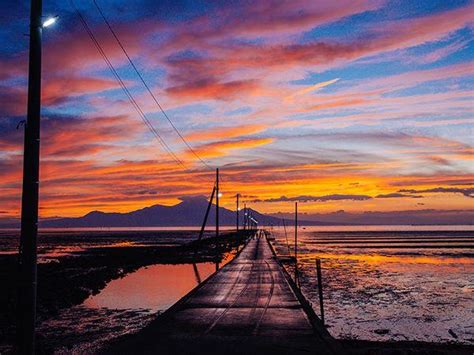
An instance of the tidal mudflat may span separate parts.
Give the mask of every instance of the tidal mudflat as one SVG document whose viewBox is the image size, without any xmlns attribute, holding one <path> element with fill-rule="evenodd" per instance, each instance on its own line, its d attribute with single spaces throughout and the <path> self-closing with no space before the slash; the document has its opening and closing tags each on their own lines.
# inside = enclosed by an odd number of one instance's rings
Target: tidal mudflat
<svg viewBox="0 0 474 355">
<path fill-rule="evenodd" d="M 304 293 L 314 305 L 315 310 L 319 312 L 319 301 L 315 262 L 316 258 L 321 259 L 325 302 L 326 323 L 331 334 L 339 339 L 354 339 L 374 341 L 416 341 L 474 345 L 474 230 L 439 230 L 435 227 L 426 227 L 422 230 L 395 230 L 389 228 L 369 231 L 327 230 L 320 228 L 300 229 L 298 245 L 300 283 Z M 273 230 L 277 251 L 281 254 L 288 254 L 288 246 L 293 253 L 293 228 L 288 228 L 286 234 L 283 229 Z M 293 265 L 287 264 L 288 269 L 293 273 Z"/>
<path fill-rule="evenodd" d="M 40 234 L 39 241 L 38 295 L 38 346 L 40 352 L 48 353 L 93 352 L 113 338 L 136 331 L 140 329 L 233 257 L 246 240 L 246 235 L 226 232 L 216 241 L 209 232 L 200 244 L 195 243 L 198 233 L 194 231 L 56 231 Z M 16 269 L 18 234 L 14 231 L 3 231 L 0 236 L 0 280 L 6 292 L 1 292 L 0 321 L 0 353 L 7 353 L 12 350 L 14 339 L 15 315 Z"/>
</svg>

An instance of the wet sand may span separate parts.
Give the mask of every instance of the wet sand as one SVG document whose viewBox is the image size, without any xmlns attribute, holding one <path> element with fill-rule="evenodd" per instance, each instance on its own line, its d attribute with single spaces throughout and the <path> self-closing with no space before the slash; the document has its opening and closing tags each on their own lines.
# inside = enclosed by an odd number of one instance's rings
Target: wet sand
<svg viewBox="0 0 474 355">
<path fill-rule="evenodd" d="M 303 291 L 319 315 L 319 302 L 315 260 L 321 259 L 325 300 L 325 314 L 329 332 L 351 348 L 363 351 L 392 348 L 407 351 L 415 349 L 429 353 L 473 353 L 474 342 L 472 310 L 474 305 L 472 289 L 474 267 L 473 240 L 473 231 L 344 231 L 314 231 L 309 228 L 300 231 L 298 244 L 299 264 L 299 280 Z M 291 255 L 293 252 L 293 229 L 288 229 L 286 237 L 284 230 L 276 229 L 273 234 L 277 251 L 282 255 L 288 255 L 287 236 Z M 285 266 L 293 276 L 293 263 L 289 262 Z"/>
</svg>

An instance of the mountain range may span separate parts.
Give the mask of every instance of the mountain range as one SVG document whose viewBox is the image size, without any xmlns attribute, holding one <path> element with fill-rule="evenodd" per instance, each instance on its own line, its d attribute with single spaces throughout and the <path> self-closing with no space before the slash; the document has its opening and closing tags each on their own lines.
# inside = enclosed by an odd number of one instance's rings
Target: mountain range
<svg viewBox="0 0 474 355">
<path fill-rule="evenodd" d="M 181 226 L 201 226 L 203 221 L 208 204 L 206 197 L 202 196 L 182 198 L 182 202 L 174 206 L 155 205 L 141 209 L 126 213 L 107 213 L 99 211 L 92 211 L 81 217 L 73 218 L 59 218 L 44 220 L 40 222 L 40 227 L 158 227 Z M 219 206 L 219 224 L 233 226 L 236 222 L 236 212 Z M 251 215 L 262 225 L 281 224 L 281 218 L 274 217 L 262 214 L 252 209 L 249 209 Z M 216 209 L 214 204 L 213 204 L 208 217 L 207 225 L 211 226 L 215 225 Z M 243 225 L 243 211 L 239 215 L 239 224 Z"/>
<path fill-rule="evenodd" d="M 42 219 L 38 225 L 43 228 L 73 228 L 110 227 L 160 227 L 183 226 L 190 227 L 201 226 L 208 203 L 206 196 L 181 197 L 181 203 L 171 206 L 159 205 L 159 204 L 125 213 L 109 213 L 98 211 L 92 211 L 81 217 L 61 217 Z M 342 211 L 327 213 L 299 213 L 299 224 L 308 226 L 327 225 L 472 225 L 474 221 L 474 212 L 465 210 L 426 210 L 381 212 L 369 211 L 358 213 Z M 288 213 L 263 214 L 253 209 L 249 209 L 252 216 L 262 225 L 282 225 L 282 219 L 286 220 L 288 226 L 293 224 L 294 214 Z M 224 226 L 235 226 L 236 220 L 236 212 L 220 206 L 219 211 L 220 224 Z M 1 228 L 17 228 L 19 224 L 19 219 L 2 219 L 0 223 Z M 209 213 L 207 225 L 211 226 L 215 225 L 215 205 L 213 205 Z M 239 215 L 239 224 L 243 225 L 243 210 Z"/>
</svg>

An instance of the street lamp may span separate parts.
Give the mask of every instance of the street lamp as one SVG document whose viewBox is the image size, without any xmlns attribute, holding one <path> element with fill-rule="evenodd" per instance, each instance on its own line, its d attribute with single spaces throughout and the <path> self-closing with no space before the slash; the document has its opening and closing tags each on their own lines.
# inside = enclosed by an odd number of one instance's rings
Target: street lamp
<svg viewBox="0 0 474 355">
<path fill-rule="evenodd" d="M 48 27 L 52 25 L 56 22 L 59 17 L 60 16 L 53 16 L 55 17 L 50 17 L 45 20 L 42 25 L 43 29 L 44 28 Z"/>
</svg>

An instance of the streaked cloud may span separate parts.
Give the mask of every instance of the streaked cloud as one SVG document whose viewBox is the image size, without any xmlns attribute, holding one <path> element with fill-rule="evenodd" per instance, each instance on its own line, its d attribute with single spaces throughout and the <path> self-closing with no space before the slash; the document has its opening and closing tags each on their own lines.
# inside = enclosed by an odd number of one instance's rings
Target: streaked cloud
<svg viewBox="0 0 474 355">
<path fill-rule="evenodd" d="M 286 100 L 291 102 L 296 96 L 299 96 L 304 95 L 337 82 L 337 81 L 341 80 L 338 77 L 334 79 L 318 83 L 307 87 L 303 89 L 299 90 L 294 93 L 290 95 L 285 97 L 285 101 Z"/>
<path fill-rule="evenodd" d="M 282 196 L 278 198 L 274 198 L 263 200 L 254 200 L 251 202 L 288 202 L 297 201 L 304 202 L 333 201 L 348 200 L 359 201 L 368 200 L 372 198 L 372 197 L 365 195 L 346 195 L 334 194 L 332 195 L 318 196 L 306 195 L 291 197 Z"/>
<path fill-rule="evenodd" d="M 208 158 L 213 158 L 226 156 L 228 154 L 233 151 L 254 148 L 266 145 L 271 143 L 275 140 L 272 138 L 247 138 L 245 139 L 234 140 L 228 141 L 221 141 L 213 143 L 204 144 L 196 147 L 195 150 L 201 157 Z"/>
<path fill-rule="evenodd" d="M 374 197 L 377 198 L 421 198 L 424 196 L 416 195 L 411 195 L 399 193 L 390 193 L 388 194 L 381 194 Z"/>
<path fill-rule="evenodd" d="M 213 127 L 196 131 L 196 130 L 186 135 L 186 139 L 190 141 L 200 141 L 215 140 L 228 139 L 237 137 L 250 135 L 262 132 L 268 127 L 266 125 L 258 124 L 250 124 L 246 125 L 239 126 L 217 127 Z"/>
<path fill-rule="evenodd" d="M 439 187 L 435 187 L 437 188 L 425 189 L 403 189 L 399 190 L 399 192 L 406 193 L 450 193 L 461 194 L 467 197 L 474 197 L 474 188 L 453 188 Z"/>
</svg>

